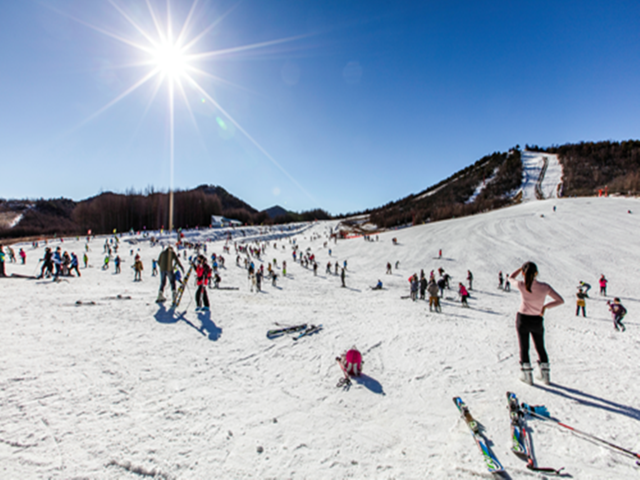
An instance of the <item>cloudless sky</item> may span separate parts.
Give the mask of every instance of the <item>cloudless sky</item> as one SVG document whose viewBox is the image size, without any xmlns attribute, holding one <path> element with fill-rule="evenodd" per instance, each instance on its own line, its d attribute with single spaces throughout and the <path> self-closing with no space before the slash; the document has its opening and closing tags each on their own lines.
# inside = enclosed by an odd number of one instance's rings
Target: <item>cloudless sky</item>
<svg viewBox="0 0 640 480">
<path fill-rule="evenodd" d="M 636 1 L 463 1 L 291 0 L 197 1 L 183 44 L 205 32 L 187 53 L 220 52 L 215 56 L 189 60 L 189 74 L 202 90 L 182 76 L 174 91 L 174 176 L 171 180 L 171 162 L 169 81 L 157 75 L 105 109 L 155 68 L 152 54 L 131 44 L 152 47 L 145 34 L 158 41 L 154 17 L 166 32 L 168 4 L 176 38 L 193 6 L 193 1 L 139 0 L 0 0 L 0 198 L 68 197 L 78 200 L 106 191 L 188 188 L 203 184 L 219 185 L 259 210 L 278 204 L 295 211 L 323 208 L 335 214 L 375 207 L 427 188 L 490 153 L 525 144 L 547 146 L 569 142 L 638 139 L 640 128 L 640 4 Z"/>
</svg>

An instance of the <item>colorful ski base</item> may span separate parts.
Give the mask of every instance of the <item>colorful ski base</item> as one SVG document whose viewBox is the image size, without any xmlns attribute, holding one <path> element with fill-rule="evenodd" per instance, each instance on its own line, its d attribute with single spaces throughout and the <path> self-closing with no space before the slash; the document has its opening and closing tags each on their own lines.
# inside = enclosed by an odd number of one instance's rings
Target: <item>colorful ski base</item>
<svg viewBox="0 0 640 480">
<path fill-rule="evenodd" d="M 480 431 L 478 423 L 472 416 L 467 406 L 460 397 L 454 397 L 453 400 L 463 419 L 467 424 L 478 447 L 483 456 L 486 466 L 490 473 L 497 474 L 503 473 L 504 469 L 498 460 L 488 447 L 485 438 Z"/>
<path fill-rule="evenodd" d="M 305 322 L 305 324 L 269 330 L 267 333 L 267 337 L 271 339 L 279 337 L 289 333 L 294 333 L 305 329 L 309 326 Z"/>
<path fill-rule="evenodd" d="M 191 263 L 190 267 L 187 272 L 180 286 L 177 291 L 174 299 L 170 308 L 175 310 L 179 305 L 182 298 L 189 279 L 194 267 L 194 263 Z"/>
<path fill-rule="evenodd" d="M 292 338 L 295 342 L 303 337 L 310 335 L 319 331 L 323 329 L 322 325 L 310 325 L 303 331 L 298 335 Z"/>
</svg>

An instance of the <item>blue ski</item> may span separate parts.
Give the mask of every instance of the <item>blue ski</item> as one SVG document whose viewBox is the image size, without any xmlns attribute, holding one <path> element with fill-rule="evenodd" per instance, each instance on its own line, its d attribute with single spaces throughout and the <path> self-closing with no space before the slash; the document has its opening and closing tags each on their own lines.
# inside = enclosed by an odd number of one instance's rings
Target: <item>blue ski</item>
<svg viewBox="0 0 640 480">
<path fill-rule="evenodd" d="M 461 415 L 461 416 L 470 429 L 474 439 L 483 456 L 483 458 L 490 473 L 500 473 L 504 472 L 504 469 L 497 458 L 489 448 L 487 444 L 486 439 L 481 432 L 478 424 L 471 414 L 467 406 L 460 397 L 454 397 L 453 400 Z"/>
<path fill-rule="evenodd" d="M 293 338 L 294 342 L 303 337 L 310 335 L 319 331 L 323 328 L 322 325 L 311 325 L 303 331 L 298 335 L 294 337 Z"/>
</svg>

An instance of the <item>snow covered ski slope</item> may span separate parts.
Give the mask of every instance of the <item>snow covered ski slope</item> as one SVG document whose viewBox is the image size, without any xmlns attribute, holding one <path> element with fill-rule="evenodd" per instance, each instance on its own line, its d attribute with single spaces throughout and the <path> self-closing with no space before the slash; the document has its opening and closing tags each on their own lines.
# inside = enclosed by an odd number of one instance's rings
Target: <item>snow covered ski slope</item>
<svg viewBox="0 0 640 480">
<path fill-rule="evenodd" d="M 545 478 L 530 471 L 511 450 L 510 420 L 504 396 L 508 390 L 530 405 L 543 404 L 562 422 L 633 451 L 640 451 L 640 338 L 638 269 L 640 201 L 620 198 L 580 198 L 529 202 L 484 214 L 383 233 L 377 242 L 356 238 L 322 246 L 333 223 L 316 223 L 292 237 L 303 251 L 316 254 L 319 274 L 292 261 L 290 239 L 274 240 L 272 231 L 255 232 L 253 239 L 270 236 L 263 262 L 277 260 L 278 285 L 265 282 L 262 293 L 251 292 L 245 269 L 235 265 L 235 253 L 223 254 L 224 240 L 208 243 L 208 251 L 226 256 L 221 285 L 239 290 L 210 290 L 211 312 L 194 312 L 194 284 L 189 285 L 176 315 L 155 303 L 159 279 L 151 276 L 151 262 L 162 250 L 143 241 L 130 246 L 122 237 L 122 274 L 101 270 L 103 237 L 90 242 L 89 264 L 80 277 L 59 281 L 0 278 L 3 301 L 0 316 L 0 478 L 179 479 L 248 478 L 337 479 L 349 478 L 456 479 L 492 478 L 451 398 L 461 396 L 479 421 L 493 452 L 511 479 Z M 551 386 L 521 384 L 514 324 L 520 294 L 497 289 L 499 272 L 512 272 L 526 260 L 537 262 L 541 277 L 565 297 L 565 305 L 546 312 L 546 341 L 551 363 Z M 530 419 L 538 465 L 563 467 L 575 479 L 634 479 L 640 474 L 634 460 L 602 445 L 586 441 L 542 420 Z M 409 275 L 442 267 L 452 276 L 452 288 L 473 272 L 470 308 L 462 308 L 454 290 L 445 290 L 441 313 L 431 313 L 426 302 L 407 300 Z M 347 390 L 335 386 L 343 375 L 334 358 L 355 345 L 363 354 L 365 374 Z M 304 323 L 324 326 L 322 330 L 294 341 L 290 335 L 267 339 L 267 330 Z M 617 295 L 628 310 L 625 333 L 615 332 L 605 301 Z M 33 275 L 44 250 L 27 247 L 27 265 L 6 264 L 8 273 Z M 575 316 L 576 285 L 582 280 L 592 284 L 586 318 Z M 140 254 L 145 268 L 142 282 L 133 282 L 131 249 Z M 339 275 L 326 273 L 326 264 L 348 260 L 345 289 Z M 84 242 L 68 238 L 59 246 L 82 256 Z M 598 296 L 597 280 L 602 273 L 609 279 L 608 297 Z M 386 263 L 400 267 L 385 275 Z M 385 289 L 370 290 L 379 278 Z M 286 278 L 279 268 L 287 260 Z"/>
<path fill-rule="evenodd" d="M 523 201 L 535 200 L 539 200 L 559 197 L 562 181 L 562 167 L 556 154 L 543 153 L 527 151 L 523 151 L 521 156 L 523 167 L 523 181 L 522 185 Z"/>
</svg>

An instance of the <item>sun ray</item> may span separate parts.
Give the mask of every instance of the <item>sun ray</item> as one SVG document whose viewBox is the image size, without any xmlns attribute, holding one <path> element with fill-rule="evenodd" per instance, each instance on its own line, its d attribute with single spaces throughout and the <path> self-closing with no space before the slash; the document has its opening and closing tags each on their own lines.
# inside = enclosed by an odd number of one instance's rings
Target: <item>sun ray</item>
<svg viewBox="0 0 640 480">
<path fill-rule="evenodd" d="M 106 111 L 121 100 L 129 95 L 149 80 L 155 76 L 159 73 L 159 69 L 154 69 L 122 93 L 108 103 L 97 111 L 84 120 L 77 126 L 73 129 L 79 128 Z"/>
<path fill-rule="evenodd" d="M 189 50 L 191 48 L 202 38 L 220 23 L 222 22 L 224 18 L 230 14 L 240 3 L 239 1 L 237 4 L 232 7 L 226 12 L 213 22 L 199 34 L 186 45 L 184 46 L 185 50 Z"/>
<path fill-rule="evenodd" d="M 206 92 L 195 80 L 188 76 L 187 78 L 198 91 L 214 105 L 219 109 L 221 113 L 231 121 L 235 127 L 243 133 L 250 141 L 258 149 L 293 183 L 311 200 L 316 204 L 319 204 L 314 197 L 308 192 L 304 188 L 283 166 L 279 164 L 273 156 L 263 147 L 227 112 L 221 107 L 219 103 Z"/>
<path fill-rule="evenodd" d="M 264 96 L 258 92 L 255 91 L 234 83 L 217 76 L 205 71 L 192 66 L 188 65 L 187 70 L 194 72 L 200 75 L 205 76 L 220 83 L 224 84 L 245 92 L 250 93 L 257 96 Z"/>
<path fill-rule="evenodd" d="M 213 51 L 189 55 L 190 60 L 198 60 L 246 51 L 289 42 L 309 37 L 312 34 L 304 34 L 295 36 L 252 44 Z"/>
<path fill-rule="evenodd" d="M 147 39 L 152 46 L 157 48 L 157 42 L 141 27 L 137 23 L 119 6 L 112 0 L 109 0 L 109 2 L 128 22 L 140 33 Z"/>
<path fill-rule="evenodd" d="M 69 14 L 65 12 L 59 10 L 52 6 L 46 5 L 46 7 L 53 11 L 93 30 L 103 34 L 135 48 L 145 52 L 145 53 L 149 53 L 152 51 L 149 47 L 142 45 L 101 28 L 84 21 Z"/>
<path fill-rule="evenodd" d="M 146 0 L 146 3 L 151 16 L 153 21 L 156 28 L 156 30 L 161 41 L 161 42 L 165 42 L 166 40 L 164 33 L 156 16 L 152 6 L 150 3 L 150 0 Z"/>
<path fill-rule="evenodd" d="M 198 0 L 194 0 L 187 16 L 184 22 L 180 32 L 176 40 L 176 44 L 179 46 L 182 42 L 190 23 L 196 7 L 198 3 Z"/>
</svg>

